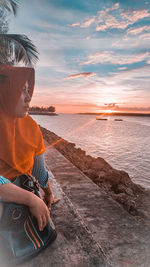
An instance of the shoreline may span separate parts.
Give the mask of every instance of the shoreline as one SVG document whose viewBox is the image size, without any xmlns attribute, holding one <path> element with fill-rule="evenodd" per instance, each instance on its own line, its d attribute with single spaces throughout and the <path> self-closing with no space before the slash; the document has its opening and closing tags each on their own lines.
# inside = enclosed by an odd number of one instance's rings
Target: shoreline
<svg viewBox="0 0 150 267">
<path fill-rule="evenodd" d="M 128 212 L 133 215 L 138 215 L 142 213 L 140 208 L 141 204 L 141 201 L 146 193 L 146 191 L 143 187 L 139 185 L 134 183 L 129 176 L 125 171 L 115 169 L 102 158 L 95 158 L 89 155 L 86 155 L 85 151 L 79 148 L 76 148 L 74 143 L 69 142 L 58 136 L 54 133 L 40 126 L 44 139 L 52 146 L 55 148 L 65 157 L 71 162 L 96 184 L 98 185 L 100 189 L 113 199 L 119 203 Z"/>
<path fill-rule="evenodd" d="M 52 116 L 56 116 L 59 114 L 51 112 L 47 112 L 43 111 L 44 112 L 40 111 L 29 111 L 28 114 L 31 115 L 45 115 Z"/>
<path fill-rule="evenodd" d="M 121 113 L 117 112 L 107 113 L 108 112 L 102 113 L 90 113 L 86 112 L 88 113 L 84 112 L 86 113 L 75 113 L 78 115 L 88 115 L 103 116 L 134 116 L 141 117 L 139 116 L 144 117 L 150 117 L 150 113 L 125 113 L 127 112 Z"/>
</svg>

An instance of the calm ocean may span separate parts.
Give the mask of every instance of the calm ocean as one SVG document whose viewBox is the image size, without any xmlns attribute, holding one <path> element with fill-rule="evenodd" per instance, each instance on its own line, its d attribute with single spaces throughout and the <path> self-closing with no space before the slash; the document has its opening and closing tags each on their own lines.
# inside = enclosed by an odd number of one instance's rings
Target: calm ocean
<svg viewBox="0 0 150 267">
<path fill-rule="evenodd" d="M 67 140 L 76 144 L 76 147 L 79 147 L 86 151 L 86 153 L 92 156 L 97 157 L 102 157 L 115 168 L 124 170 L 128 172 L 133 181 L 147 188 L 150 188 L 150 117 L 129 117 L 127 116 L 123 117 L 107 116 L 107 120 L 96 120 L 96 116 L 92 115 L 63 114 L 57 115 L 59 116 L 41 116 L 36 115 L 32 116 L 36 121 L 37 123 L 55 133 L 59 136 Z M 124 121 L 115 121 L 115 118 L 120 118 Z"/>
</svg>

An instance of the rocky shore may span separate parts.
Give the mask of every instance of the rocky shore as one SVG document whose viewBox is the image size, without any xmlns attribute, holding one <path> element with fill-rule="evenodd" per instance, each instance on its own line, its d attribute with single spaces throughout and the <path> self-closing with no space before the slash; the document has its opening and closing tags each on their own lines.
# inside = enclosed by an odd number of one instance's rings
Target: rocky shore
<svg viewBox="0 0 150 267">
<path fill-rule="evenodd" d="M 144 197 L 146 195 L 145 190 L 141 186 L 134 183 L 132 181 L 128 174 L 124 171 L 115 169 L 110 165 L 102 158 L 98 157 L 98 158 L 91 157 L 90 155 L 86 155 L 85 151 L 79 148 L 76 148 L 74 143 L 71 143 L 65 140 L 58 136 L 54 133 L 42 127 L 41 126 L 41 130 L 44 138 L 51 146 L 53 146 L 67 158 L 71 162 L 78 168 L 95 183 L 99 186 L 100 190 L 105 192 L 124 207 L 130 214 L 134 215 L 138 215 L 141 211 L 141 201 Z"/>
</svg>

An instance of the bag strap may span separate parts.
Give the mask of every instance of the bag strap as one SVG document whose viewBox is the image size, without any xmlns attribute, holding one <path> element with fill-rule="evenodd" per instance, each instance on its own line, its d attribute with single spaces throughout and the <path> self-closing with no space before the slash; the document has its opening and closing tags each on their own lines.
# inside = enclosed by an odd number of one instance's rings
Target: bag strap
<svg viewBox="0 0 150 267">
<path fill-rule="evenodd" d="M 28 190 L 29 188 L 29 191 L 34 191 L 32 192 L 40 198 L 42 198 L 41 195 L 40 190 L 40 186 L 38 180 L 32 175 L 24 175 L 26 176 L 28 180 L 26 180 L 26 185 L 24 184 L 25 185 L 25 189 Z M 29 187 L 28 189 L 26 188 Z"/>
</svg>

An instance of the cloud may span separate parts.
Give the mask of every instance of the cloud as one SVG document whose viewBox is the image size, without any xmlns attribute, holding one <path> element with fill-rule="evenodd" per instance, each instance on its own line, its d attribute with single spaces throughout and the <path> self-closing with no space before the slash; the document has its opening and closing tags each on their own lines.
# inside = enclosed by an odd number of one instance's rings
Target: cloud
<svg viewBox="0 0 150 267">
<path fill-rule="evenodd" d="M 125 111 L 130 112 L 150 112 L 150 107 L 147 107 L 143 108 L 145 107 L 141 107 L 131 106 L 133 107 L 129 106 L 125 106 L 123 107 L 117 106 L 112 110 L 116 111 L 120 111 L 124 112 L 122 111 L 127 112 Z"/>
<path fill-rule="evenodd" d="M 44 103 L 48 105 L 50 102 L 57 107 L 57 105 L 65 103 L 67 97 L 69 105 L 84 105 L 85 103 L 89 103 L 97 106 L 96 108 L 102 105 L 108 109 L 117 109 L 117 106 L 122 107 L 140 107 L 142 106 L 149 107 L 150 92 L 149 87 L 150 80 L 149 73 L 149 65 L 144 67 L 127 70 L 122 71 L 111 75 L 101 76 L 96 75 L 92 78 L 92 82 L 86 79 L 80 79 L 74 80 L 70 79 L 67 81 L 61 80 L 61 83 L 58 84 L 58 80 L 54 88 L 51 81 L 47 81 L 47 87 L 45 87 L 44 96 L 45 94 Z M 41 93 L 39 97 L 42 106 L 42 101 L 43 97 L 42 94 L 44 87 L 41 91 L 41 86 L 39 86 Z M 110 104 L 110 106 L 107 106 L 102 103 Z M 37 97 L 34 101 L 34 105 L 37 101 Z"/>
<path fill-rule="evenodd" d="M 150 52 L 141 53 L 132 55 L 129 55 L 116 53 L 112 51 L 104 51 L 102 52 L 98 52 L 94 54 L 89 55 L 88 57 L 88 61 L 86 61 L 79 64 L 81 65 L 98 64 L 103 64 L 105 63 L 122 65 L 127 64 L 131 64 L 143 61 L 144 60 L 149 59 L 150 55 Z"/>
<path fill-rule="evenodd" d="M 117 111 L 120 112 L 138 112 L 136 113 L 141 112 L 150 112 L 150 106 L 148 107 L 143 107 L 139 106 L 139 107 L 134 106 L 130 106 L 124 105 L 123 107 L 121 102 L 121 104 L 113 103 L 108 104 L 110 103 L 106 104 L 103 105 L 105 106 L 99 106 L 98 108 L 101 110 L 106 110 L 106 113 L 108 109 L 110 109 L 117 112 Z"/>
<path fill-rule="evenodd" d="M 137 27 L 131 28 L 127 30 L 127 34 L 129 34 L 136 35 L 146 31 L 150 31 L 150 26 L 145 26 L 141 27 Z"/>
<path fill-rule="evenodd" d="M 149 11 L 145 9 L 127 10 L 121 10 L 118 2 L 111 7 L 97 12 L 97 15 L 92 17 L 92 18 L 85 19 L 85 21 L 81 23 L 82 22 L 77 22 L 71 25 L 72 27 L 79 26 L 82 28 L 86 28 L 90 26 L 91 26 L 91 24 L 95 23 L 96 27 L 96 31 L 104 31 L 108 29 L 126 29 L 128 26 L 133 24 L 139 20 L 149 17 L 150 15 Z M 116 11 L 117 9 L 117 13 Z"/>
<path fill-rule="evenodd" d="M 93 5 L 92 1 L 88 1 L 88 9 L 84 10 L 75 9 L 73 8 L 69 9 L 56 4 L 50 4 L 56 1 L 39 0 L 35 13 L 34 7 L 37 1 L 33 0 L 34 4 L 29 8 L 27 1 L 23 0 L 24 5 L 20 8 L 18 16 L 11 23 L 11 32 L 18 32 L 26 34 L 38 48 L 40 55 L 40 59 L 36 67 L 36 79 L 35 102 L 38 97 L 41 104 L 49 104 L 66 103 L 67 98 L 69 105 L 80 103 L 82 106 L 85 103 L 95 104 L 112 103 L 119 103 L 124 100 L 127 104 L 132 100 L 136 103 L 136 98 L 140 106 L 145 102 L 149 107 L 150 92 L 149 88 L 150 80 L 149 76 L 150 66 L 150 57 L 144 53 L 139 56 L 135 54 L 136 50 L 142 52 L 149 51 L 149 33 L 147 28 L 139 27 L 140 34 L 137 39 L 136 30 L 135 25 L 132 26 L 131 13 L 125 18 L 120 15 L 126 11 L 120 9 L 119 3 L 109 6 L 105 3 L 109 8 L 102 9 L 98 12 L 97 6 Z M 114 30 L 109 34 L 93 32 L 96 27 L 101 26 L 100 30 L 115 29 L 115 27 L 124 29 L 130 23 L 130 30 L 126 39 L 123 38 L 123 32 L 118 30 L 119 34 L 114 34 L 118 31 Z M 135 61 L 139 62 L 144 59 L 147 69 L 137 69 L 127 70 L 123 64 L 126 63 L 130 64 Z M 111 52 L 113 43 L 118 42 L 119 50 L 115 49 L 116 53 Z M 104 66 L 100 62 L 110 64 L 119 64 L 116 66 Z M 141 25 L 144 27 L 144 23 L 148 23 L 148 19 L 144 21 L 140 21 Z M 145 12 L 140 14 L 147 17 L 148 13 Z M 87 64 L 98 64 L 102 65 L 91 66 Z M 80 63 L 81 62 L 86 65 L 81 68 Z M 140 17 L 138 13 L 136 19 L 134 16 L 134 21 Z M 131 33 L 131 26 L 133 27 L 135 31 Z M 99 6 L 103 6 L 103 0 Z M 131 47 L 137 43 L 137 47 Z M 91 71 L 91 79 L 88 72 Z M 134 3 L 129 3 L 129 7 Z M 72 28 L 67 26 L 72 24 Z M 97 53 L 99 50 L 103 54 Z M 123 49 L 119 48 L 121 44 Z M 115 73 L 109 73 L 114 71 Z"/>
<path fill-rule="evenodd" d="M 138 35 L 134 34 L 123 35 L 125 36 L 123 38 L 119 38 L 121 37 L 119 36 L 113 39 L 112 43 L 112 47 L 114 47 L 116 49 L 126 50 L 130 51 L 143 50 L 149 51 L 150 33 L 146 32 L 144 34 L 144 32 Z"/>
<path fill-rule="evenodd" d="M 126 11 L 123 11 L 116 15 L 108 14 L 108 12 L 99 13 L 98 22 L 102 24 L 98 25 L 97 24 L 96 31 L 103 31 L 107 29 L 115 28 L 120 29 L 125 29 L 130 25 L 134 24 L 137 21 L 146 17 L 150 17 L 150 13 L 147 11 L 149 10 L 130 10 Z"/>
<path fill-rule="evenodd" d="M 150 107 L 144 107 L 146 108 L 142 107 L 123 107 L 125 108 L 121 108 L 121 110 L 125 110 L 125 109 L 129 111 L 133 111 L 142 112 L 150 112 Z"/>
<path fill-rule="evenodd" d="M 111 108 L 112 108 L 116 107 L 117 103 L 104 103 L 104 106 Z"/>
<path fill-rule="evenodd" d="M 80 26 L 80 23 L 78 22 L 70 25 L 73 27 Z"/>
<path fill-rule="evenodd" d="M 67 78 L 65 78 L 66 80 L 70 79 L 74 79 L 82 77 L 86 77 L 84 78 L 90 77 L 95 75 L 94 72 L 83 72 L 85 73 L 80 73 L 67 76 Z"/>
<path fill-rule="evenodd" d="M 150 82 L 149 71 L 149 65 L 143 67 L 126 70 L 107 76 L 99 77 L 101 76 L 96 76 L 93 80 L 94 83 L 95 81 L 95 86 L 92 85 L 93 90 L 99 92 L 99 97 L 97 97 L 97 101 L 94 102 L 98 104 L 102 102 L 103 99 L 103 103 L 118 103 L 118 101 L 122 103 L 122 101 L 127 103 L 132 102 L 132 107 L 135 102 L 135 106 L 138 106 L 142 104 L 140 103 L 145 103 L 145 105 L 149 106 L 150 93 L 149 86 Z"/>
<path fill-rule="evenodd" d="M 72 24 L 69 26 L 75 27 L 80 26 L 82 28 L 86 28 L 90 26 L 94 21 L 95 23 L 95 17 L 91 18 L 89 18 L 85 20 L 86 21 L 82 23 L 78 22 Z"/>
<path fill-rule="evenodd" d="M 115 3 L 111 8 L 107 8 L 106 11 L 107 12 L 118 9 L 119 7 L 119 3 Z"/>
<path fill-rule="evenodd" d="M 110 14 L 109 14 L 103 19 L 103 23 L 102 23 L 96 27 L 96 31 L 105 31 L 106 29 L 110 29 L 114 28 L 119 29 L 123 29 L 127 28 L 128 24 L 129 25 L 128 21 L 115 18 L 116 17 Z"/>
<path fill-rule="evenodd" d="M 83 23 L 79 25 L 82 27 L 80 28 L 86 28 L 90 26 L 95 20 L 94 16 L 93 18 L 89 19 Z"/>
<path fill-rule="evenodd" d="M 148 40 L 150 40 L 150 33 L 144 33 L 146 34 L 141 34 L 139 37 L 139 39 L 141 39 L 145 41 Z"/>
<path fill-rule="evenodd" d="M 116 94 L 117 87 L 122 97 L 122 99 L 127 99 L 127 98 L 138 103 L 147 102 L 148 105 L 150 97 L 150 93 L 149 86 L 150 82 L 149 71 L 150 70 L 149 65 L 146 65 L 146 66 L 123 71 L 117 73 L 105 78 L 105 84 L 106 82 L 105 88 L 113 88 L 113 86 Z"/>
<path fill-rule="evenodd" d="M 125 19 L 131 23 L 128 24 L 132 24 L 139 20 L 150 16 L 150 12 L 149 14 L 148 10 L 144 9 L 142 10 L 132 10 L 132 11 L 130 10 L 124 11 L 121 13 L 121 17 L 124 19 Z"/>
<path fill-rule="evenodd" d="M 124 67 L 120 67 L 120 68 L 117 69 L 119 70 L 126 70 L 128 68 Z"/>
</svg>

